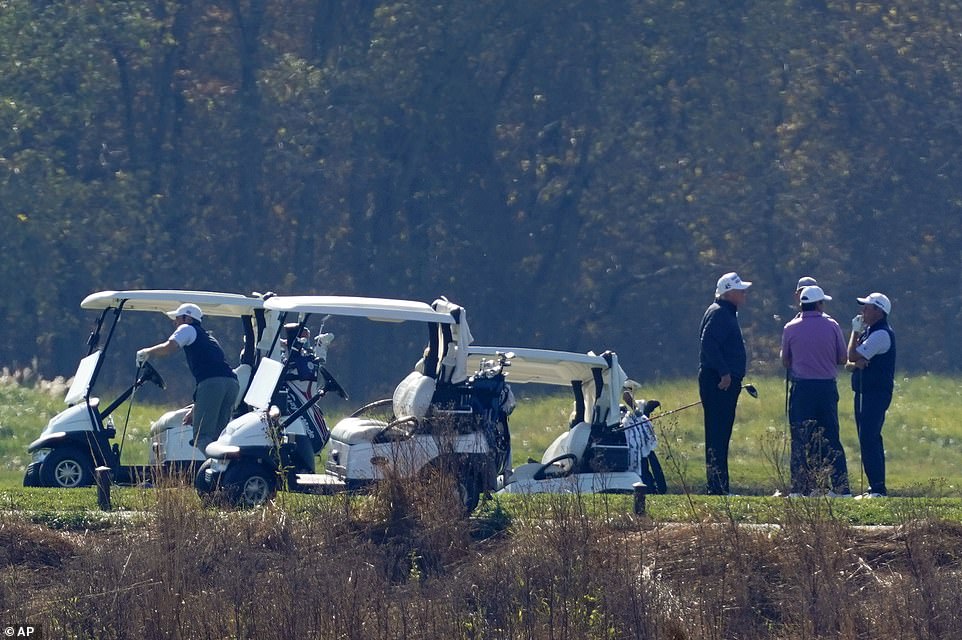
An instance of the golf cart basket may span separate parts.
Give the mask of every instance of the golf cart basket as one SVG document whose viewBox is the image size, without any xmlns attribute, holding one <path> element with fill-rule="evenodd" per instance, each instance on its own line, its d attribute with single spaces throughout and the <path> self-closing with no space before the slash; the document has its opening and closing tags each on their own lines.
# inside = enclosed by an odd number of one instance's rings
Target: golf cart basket
<svg viewBox="0 0 962 640">
<path fill-rule="evenodd" d="M 477 432 L 482 434 L 496 459 L 496 468 L 500 471 L 510 464 L 510 435 L 508 427 L 508 419 L 516 404 L 510 385 L 506 381 L 506 369 L 510 364 L 510 354 L 499 353 L 495 359 L 482 359 L 477 372 L 458 384 L 442 383 L 437 386 L 432 401 L 433 414 L 449 416 L 455 420 L 457 431 L 463 433 Z"/>
</svg>

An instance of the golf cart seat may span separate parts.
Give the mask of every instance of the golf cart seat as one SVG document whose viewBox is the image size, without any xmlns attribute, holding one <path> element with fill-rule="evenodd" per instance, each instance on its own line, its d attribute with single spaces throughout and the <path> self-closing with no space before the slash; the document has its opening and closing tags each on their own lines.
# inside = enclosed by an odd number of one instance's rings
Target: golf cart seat
<svg viewBox="0 0 962 640">
<path fill-rule="evenodd" d="M 402 380 L 396 388 L 391 401 L 395 422 L 402 420 L 419 420 L 427 416 L 437 383 L 434 379 L 415 371 Z M 331 432 L 331 439 L 346 444 L 357 444 L 371 441 L 392 423 L 362 416 L 341 419 Z"/>
<path fill-rule="evenodd" d="M 393 395 L 393 406 L 394 416 L 396 420 L 412 418 L 420 419 L 427 416 L 436 388 L 436 380 L 417 371 L 413 371 L 399 383 Z"/>
<path fill-rule="evenodd" d="M 234 372 L 237 377 L 239 390 L 234 406 L 235 411 L 240 406 L 247 391 L 250 385 L 252 376 L 253 369 L 251 365 L 242 363 L 234 369 Z"/>
<path fill-rule="evenodd" d="M 591 432 L 591 425 L 586 422 L 580 422 L 558 437 L 546 450 L 542 458 L 542 464 L 547 464 L 552 461 L 561 458 L 569 459 L 573 468 L 577 469 L 580 465 L 588 445 Z"/>
<path fill-rule="evenodd" d="M 331 438 L 338 442 L 351 445 L 372 441 L 375 437 L 387 427 L 389 423 L 384 421 L 370 418 L 358 417 L 348 417 L 339 421 L 331 431 Z"/>
</svg>

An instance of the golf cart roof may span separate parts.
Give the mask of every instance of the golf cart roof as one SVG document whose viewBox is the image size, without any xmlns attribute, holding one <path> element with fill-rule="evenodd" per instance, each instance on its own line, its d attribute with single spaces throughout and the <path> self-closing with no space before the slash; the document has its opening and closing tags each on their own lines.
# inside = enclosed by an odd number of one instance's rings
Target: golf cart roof
<svg viewBox="0 0 962 640">
<path fill-rule="evenodd" d="M 125 290 L 121 291 L 102 291 L 88 295 L 81 303 L 81 308 L 102 310 L 123 305 L 124 310 L 167 312 L 174 310 L 182 303 L 191 303 L 198 305 L 206 316 L 219 316 L 238 317 L 252 314 L 254 309 L 264 308 L 264 302 L 261 298 L 245 296 L 240 294 L 182 290 Z"/>
<path fill-rule="evenodd" d="M 563 386 L 570 386 L 573 381 L 587 381 L 593 378 L 592 370 L 598 369 L 607 370 L 610 366 L 609 361 L 599 355 L 527 348 L 515 348 L 480 346 L 469 346 L 468 351 L 468 366 L 477 370 L 481 359 L 493 358 L 499 353 L 513 353 L 508 371 L 509 382 L 530 383 Z"/>
<path fill-rule="evenodd" d="M 344 296 L 277 296 L 268 299 L 264 304 L 265 308 L 285 312 L 293 312 L 358 317 L 366 318 L 374 321 L 389 322 L 420 321 L 454 325 L 455 321 L 451 314 L 436 311 L 427 303 L 405 300 Z"/>
<path fill-rule="evenodd" d="M 469 346 L 467 362 L 468 369 L 479 370 L 481 360 L 493 358 L 499 353 L 513 353 L 506 375 L 509 383 L 533 383 L 568 387 L 575 393 L 575 409 L 572 414 L 572 425 L 584 420 L 594 424 L 614 425 L 620 422 L 619 405 L 627 376 L 619 364 L 616 352 L 608 351 L 601 355 L 537 349 L 481 346 Z"/>
</svg>

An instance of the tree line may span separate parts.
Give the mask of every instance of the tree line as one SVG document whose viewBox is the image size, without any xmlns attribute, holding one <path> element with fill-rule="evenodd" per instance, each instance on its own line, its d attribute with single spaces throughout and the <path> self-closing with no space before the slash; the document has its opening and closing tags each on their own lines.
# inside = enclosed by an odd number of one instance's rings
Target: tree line
<svg viewBox="0 0 962 640">
<path fill-rule="evenodd" d="M 466 306 L 478 342 L 584 351 L 614 349 L 635 379 L 692 375 L 697 366 L 697 326 L 719 275 L 732 269 L 756 283 L 741 315 L 754 371 L 776 371 L 778 343 L 797 277 L 813 274 L 836 299 L 827 309 L 846 326 L 858 296 L 878 289 L 891 296 L 903 370 L 957 372 L 960 354 L 962 151 L 962 6 L 946 0 L 737 2 L 566 0 L 383 3 L 370 0 L 130 0 L 105 3 L 11 0 L 0 9 L 0 205 L 4 223 L 0 263 L 0 365 L 17 367 L 35 360 L 44 375 L 70 374 L 81 352 L 89 318 L 77 306 L 85 294 L 102 289 L 167 288 L 386 296 L 429 301 L 442 294 Z M 370 374 L 373 356 L 394 382 L 418 351 L 401 352 L 371 327 L 337 339 L 350 356 L 335 364 L 362 386 L 382 383 Z"/>
</svg>

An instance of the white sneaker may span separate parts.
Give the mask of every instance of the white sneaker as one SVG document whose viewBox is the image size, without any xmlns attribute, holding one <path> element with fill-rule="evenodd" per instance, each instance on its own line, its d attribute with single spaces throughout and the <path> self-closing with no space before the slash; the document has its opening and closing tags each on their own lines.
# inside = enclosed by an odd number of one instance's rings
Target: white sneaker
<svg viewBox="0 0 962 640">
<path fill-rule="evenodd" d="M 837 493 L 833 491 L 828 491 L 825 497 L 834 498 L 850 499 L 854 497 L 850 492 L 844 493 Z"/>
<path fill-rule="evenodd" d="M 867 492 L 855 497 L 856 500 L 868 499 L 883 498 L 887 497 L 887 495 L 874 492 Z"/>
<path fill-rule="evenodd" d="M 805 497 L 804 495 L 798 492 L 791 492 L 793 493 L 789 493 L 787 497 L 790 498 L 800 498 Z"/>
</svg>

